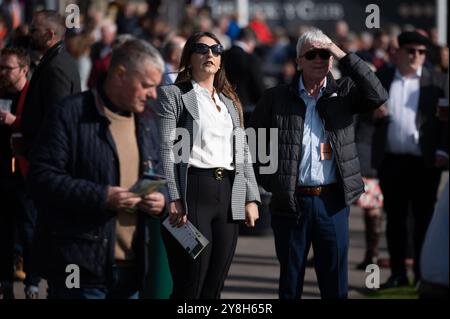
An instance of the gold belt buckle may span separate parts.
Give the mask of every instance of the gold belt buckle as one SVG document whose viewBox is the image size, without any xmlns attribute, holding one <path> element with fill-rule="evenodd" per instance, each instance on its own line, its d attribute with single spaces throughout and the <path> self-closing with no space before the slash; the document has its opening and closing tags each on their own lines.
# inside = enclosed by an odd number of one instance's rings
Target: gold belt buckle
<svg viewBox="0 0 450 319">
<path fill-rule="evenodd" d="M 224 176 L 224 168 L 216 168 L 214 171 L 214 176 L 216 180 L 222 180 Z"/>
<path fill-rule="evenodd" d="M 318 186 L 319 187 L 315 187 L 313 190 L 313 192 L 315 196 L 319 196 L 322 192 L 322 187 Z"/>
</svg>

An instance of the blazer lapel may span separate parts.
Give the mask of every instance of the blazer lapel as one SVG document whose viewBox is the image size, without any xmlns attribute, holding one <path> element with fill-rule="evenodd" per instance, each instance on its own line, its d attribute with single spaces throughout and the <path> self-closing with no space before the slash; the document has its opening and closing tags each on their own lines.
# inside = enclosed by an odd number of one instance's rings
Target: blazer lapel
<svg viewBox="0 0 450 319">
<path fill-rule="evenodd" d="M 221 92 L 219 95 L 222 101 L 226 106 L 231 116 L 233 124 L 233 128 L 240 127 L 240 125 L 239 116 L 235 107 L 232 101 L 223 94 Z"/>
<path fill-rule="evenodd" d="M 191 85 L 191 89 L 186 92 L 187 93 L 182 94 L 182 98 L 184 105 L 184 106 L 189 113 L 190 113 L 194 120 L 199 120 L 198 107 L 196 96 L 194 89 L 193 89 Z"/>
<path fill-rule="evenodd" d="M 430 74 L 428 70 L 424 67 L 422 67 L 422 74 L 420 80 L 420 89 L 419 96 L 418 107 L 416 115 L 416 122 L 417 128 L 420 128 L 423 118 L 430 111 L 428 110 L 434 109 L 430 105 L 430 101 L 427 100 L 430 95 L 428 91 L 431 89 L 430 82 Z"/>
</svg>

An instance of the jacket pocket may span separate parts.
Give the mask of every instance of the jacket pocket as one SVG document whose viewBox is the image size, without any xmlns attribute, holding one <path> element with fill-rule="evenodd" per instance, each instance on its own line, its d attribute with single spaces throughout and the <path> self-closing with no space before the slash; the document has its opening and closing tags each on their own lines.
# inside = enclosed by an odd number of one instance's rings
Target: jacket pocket
<svg viewBox="0 0 450 319">
<path fill-rule="evenodd" d="M 65 272 L 67 265 L 74 264 L 78 266 L 80 270 L 81 281 L 91 281 L 99 278 L 103 278 L 105 274 L 108 247 L 106 238 L 97 235 L 85 233 L 79 234 L 64 234 L 52 233 L 51 244 L 51 258 L 57 268 L 57 272 Z"/>
</svg>

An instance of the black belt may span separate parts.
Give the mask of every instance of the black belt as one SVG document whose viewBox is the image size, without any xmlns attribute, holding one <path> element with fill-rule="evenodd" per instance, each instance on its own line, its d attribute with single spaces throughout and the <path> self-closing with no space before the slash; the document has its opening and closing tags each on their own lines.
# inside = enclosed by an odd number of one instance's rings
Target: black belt
<svg viewBox="0 0 450 319">
<path fill-rule="evenodd" d="M 336 190 L 340 187 L 338 183 L 334 183 L 332 184 L 317 186 L 310 186 L 312 187 L 306 186 L 297 186 L 296 191 L 296 193 L 301 195 L 318 196 L 324 193 L 328 193 Z"/>
<path fill-rule="evenodd" d="M 190 167 L 188 169 L 188 173 L 191 174 L 196 175 L 207 176 L 215 178 L 217 180 L 221 180 L 224 178 L 231 176 L 234 171 L 228 170 L 222 167 L 205 169 L 204 168 Z"/>
</svg>

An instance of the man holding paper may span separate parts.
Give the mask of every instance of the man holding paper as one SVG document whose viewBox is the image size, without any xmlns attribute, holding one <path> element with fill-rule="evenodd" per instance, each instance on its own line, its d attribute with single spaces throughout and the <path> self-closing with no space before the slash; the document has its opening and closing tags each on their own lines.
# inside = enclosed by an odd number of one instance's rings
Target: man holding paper
<svg viewBox="0 0 450 319">
<path fill-rule="evenodd" d="M 49 281 L 49 298 L 75 298 L 90 299 L 126 298 L 135 299 L 148 278 L 149 258 L 149 241 L 155 234 L 150 233 L 148 225 L 154 216 L 162 216 L 166 201 L 161 189 L 152 192 L 136 193 L 129 190 L 142 176 L 159 172 L 159 149 L 155 115 L 148 106 L 148 101 L 156 98 L 156 86 L 160 83 L 163 69 L 163 61 L 155 48 L 142 40 L 131 40 L 114 49 L 110 67 L 105 81 L 95 89 L 65 99 L 49 115 L 34 149 L 29 176 L 32 192 L 39 208 L 38 239 L 40 259 L 45 260 L 44 276 Z M 67 268 L 68 264 L 79 268 L 79 289 L 72 289 Z"/>
</svg>

